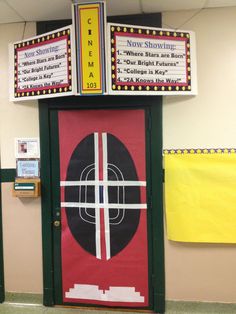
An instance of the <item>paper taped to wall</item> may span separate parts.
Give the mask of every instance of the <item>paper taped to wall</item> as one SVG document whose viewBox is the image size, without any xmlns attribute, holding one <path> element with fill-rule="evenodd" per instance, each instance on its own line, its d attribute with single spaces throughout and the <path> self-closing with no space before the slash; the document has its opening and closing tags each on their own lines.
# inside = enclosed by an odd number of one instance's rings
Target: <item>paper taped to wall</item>
<svg viewBox="0 0 236 314">
<path fill-rule="evenodd" d="M 236 243 L 236 150 L 232 149 L 216 150 L 179 150 L 165 151 L 164 157 L 165 165 L 165 196 L 167 227 L 168 240 L 191 242 L 228 243 Z"/>
</svg>

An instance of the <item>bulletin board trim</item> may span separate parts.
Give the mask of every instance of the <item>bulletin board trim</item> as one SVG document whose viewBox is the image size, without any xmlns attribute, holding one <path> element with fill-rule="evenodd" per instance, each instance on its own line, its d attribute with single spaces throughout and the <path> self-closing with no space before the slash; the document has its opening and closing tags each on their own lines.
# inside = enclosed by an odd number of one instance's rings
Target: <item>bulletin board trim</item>
<svg viewBox="0 0 236 314">
<path fill-rule="evenodd" d="M 124 86 L 128 87 L 124 90 L 140 91 L 144 90 L 148 86 L 148 91 L 157 91 L 158 89 L 164 91 L 172 90 L 174 86 L 176 91 L 186 90 L 191 90 L 191 74 L 190 59 L 186 59 L 186 82 L 182 83 L 155 83 L 145 82 L 139 83 L 133 82 L 121 83 L 117 83 L 117 78 L 116 67 L 117 61 L 115 56 L 116 46 L 116 36 L 124 37 L 148 39 L 159 39 L 177 41 L 181 41 L 185 42 L 185 47 L 186 55 L 190 55 L 190 36 L 189 32 L 184 32 L 168 31 L 160 29 L 158 31 L 148 28 L 141 27 L 141 28 L 131 26 L 127 25 L 122 26 L 110 24 L 109 25 L 111 28 L 111 45 L 112 57 L 111 61 L 112 75 L 112 86 Z"/>
<path fill-rule="evenodd" d="M 163 151 L 163 154 L 165 155 L 169 155 L 180 154 L 178 155 L 185 154 L 235 154 L 236 152 L 236 148 L 199 148 L 195 149 L 168 149 Z"/>
<path fill-rule="evenodd" d="M 109 23 L 107 28 L 108 40 L 108 80 L 109 94 L 120 95 L 196 95 L 197 93 L 197 87 L 196 54 L 195 33 L 191 31 L 174 31 L 170 29 L 155 28 L 146 26 L 142 26 L 134 24 L 126 24 Z M 145 48 L 149 51 L 155 51 L 154 48 L 146 48 L 151 45 L 150 40 L 155 41 L 162 41 L 165 45 L 165 41 L 176 43 L 181 43 L 184 49 L 185 53 L 181 55 L 173 53 L 169 54 L 163 53 L 154 53 L 165 63 L 163 68 L 158 74 L 155 66 L 156 58 L 147 58 Z M 185 79 L 180 81 L 178 77 L 172 73 L 165 80 L 164 75 L 173 67 L 175 68 L 184 56 L 185 69 L 181 75 L 185 75 Z M 166 58 L 166 54 L 168 56 L 170 63 Z M 157 75 L 161 76 L 158 79 Z"/>
<path fill-rule="evenodd" d="M 66 96 L 73 95 L 75 86 L 74 68 L 75 64 L 74 59 L 74 38 L 72 26 L 68 24 L 68 26 L 55 30 L 52 32 L 47 32 L 40 36 L 36 36 L 23 41 L 16 42 L 9 46 L 10 60 L 9 70 L 10 76 L 10 99 L 13 101 L 18 101 L 22 100 L 46 98 Z M 18 75 L 20 71 L 19 68 L 18 58 L 19 58 L 18 54 L 23 51 L 25 51 L 39 47 L 38 48 L 54 43 L 63 42 L 61 41 L 65 41 L 66 51 L 66 67 L 67 71 L 66 82 L 62 83 L 58 83 L 54 85 L 44 86 L 44 82 L 39 84 L 43 86 L 27 87 L 21 89 L 18 85 Z M 34 72 L 32 74 L 32 79 L 34 79 L 34 75 L 39 75 Z M 41 63 L 35 65 L 39 68 Z M 32 66 L 29 63 L 28 66 Z"/>
</svg>

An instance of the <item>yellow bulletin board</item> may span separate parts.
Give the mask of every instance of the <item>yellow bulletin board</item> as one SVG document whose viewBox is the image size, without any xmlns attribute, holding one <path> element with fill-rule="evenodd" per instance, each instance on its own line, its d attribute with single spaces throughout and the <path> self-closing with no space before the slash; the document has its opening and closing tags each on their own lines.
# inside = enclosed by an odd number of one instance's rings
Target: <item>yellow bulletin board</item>
<svg viewBox="0 0 236 314">
<path fill-rule="evenodd" d="M 167 235 L 169 240 L 189 242 L 228 243 L 236 243 L 236 149 L 203 149 L 191 150 L 168 150 L 164 152 L 165 174 L 165 198 L 167 229 Z"/>
</svg>

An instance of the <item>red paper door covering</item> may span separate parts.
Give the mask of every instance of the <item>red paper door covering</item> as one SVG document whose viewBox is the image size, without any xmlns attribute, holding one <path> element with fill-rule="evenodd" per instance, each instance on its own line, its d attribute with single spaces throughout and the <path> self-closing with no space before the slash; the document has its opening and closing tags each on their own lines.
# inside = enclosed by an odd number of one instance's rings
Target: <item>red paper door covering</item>
<svg viewBox="0 0 236 314">
<path fill-rule="evenodd" d="M 143 205 L 144 208 L 140 209 L 140 213 L 139 222 L 135 233 L 127 245 L 116 254 L 107 260 L 104 213 L 104 208 L 100 207 L 100 258 L 96 257 L 79 244 L 73 235 L 68 225 L 68 219 L 65 206 L 61 208 L 62 237 L 61 235 L 62 269 L 63 302 L 104 305 L 108 306 L 141 307 L 146 307 L 149 305 L 148 286 L 148 259 L 147 236 L 147 208 Z M 137 173 L 138 181 L 146 182 L 145 139 L 145 114 L 144 110 L 80 110 L 76 111 L 59 111 L 59 118 L 60 171 L 61 183 L 61 202 L 65 203 L 65 190 L 68 188 L 62 184 L 66 182 L 68 169 L 73 153 L 78 145 L 89 135 L 93 137 L 95 132 L 98 140 L 99 172 L 98 176 L 99 181 L 103 181 L 104 170 L 101 164 L 103 159 L 102 134 L 109 134 L 104 137 L 114 136 L 116 140 L 125 146 L 133 161 Z M 140 186 L 140 204 L 146 204 L 146 187 Z M 77 288 L 82 288 L 84 297 L 77 297 L 73 296 Z M 99 300 L 92 296 L 97 293 L 101 294 L 103 298 Z M 114 295 L 120 295 L 121 300 L 114 299 Z M 134 297 L 127 301 L 127 299 L 129 293 Z M 134 211 L 138 209 L 127 209 L 127 211 Z M 108 301 L 110 295 L 113 301 Z M 104 203 L 100 197 L 99 202 Z M 124 290 L 120 290 L 123 286 Z"/>
</svg>

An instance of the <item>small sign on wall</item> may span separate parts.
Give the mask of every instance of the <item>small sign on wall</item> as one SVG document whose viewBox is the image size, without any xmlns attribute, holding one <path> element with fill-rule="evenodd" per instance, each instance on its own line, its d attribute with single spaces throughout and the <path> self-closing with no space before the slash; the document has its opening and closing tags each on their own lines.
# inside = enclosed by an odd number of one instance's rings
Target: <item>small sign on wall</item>
<svg viewBox="0 0 236 314">
<path fill-rule="evenodd" d="M 106 69 L 105 62 L 106 64 L 105 55 L 106 50 L 105 37 L 106 13 L 104 2 L 98 1 L 100 2 L 77 4 L 73 4 L 73 24 L 75 28 L 76 49 L 77 71 L 77 94 L 102 94 L 106 93 Z"/>
<path fill-rule="evenodd" d="M 29 39 L 15 43 L 10 45 L 10 99 L 14 101 L 54 97 L 62 96 L 66 96 L 74 94 L 73 61 L 73 33 L 71 25 L 67 27 Z"/>
<path fill-rule="evenodd" d="M 39 138 L 15 138 L 15 157 L 16 159 L 21 158 L 40 158 L 40 151 Z"/>
<path fill-rule="evenodd" d="M 193 32 L 177 31 L 138 26 L 115 24 L 108 24 L 108 61 L 109 67 L 108 71 L 109 89 L 109 94 L 135 94 L 180 95 L 193 95 L 197 93 L 196 72 L 195 41 L 195 35 Z"/>
<path fill-rule="evenodd" d="M 17 159 L 16 164 L 16 169 L 17 177 L 30 178 L 35 178 L 40 177 L 40 172 L 39 159 L 33 158 L 29 159 Z"/>
</svg>

